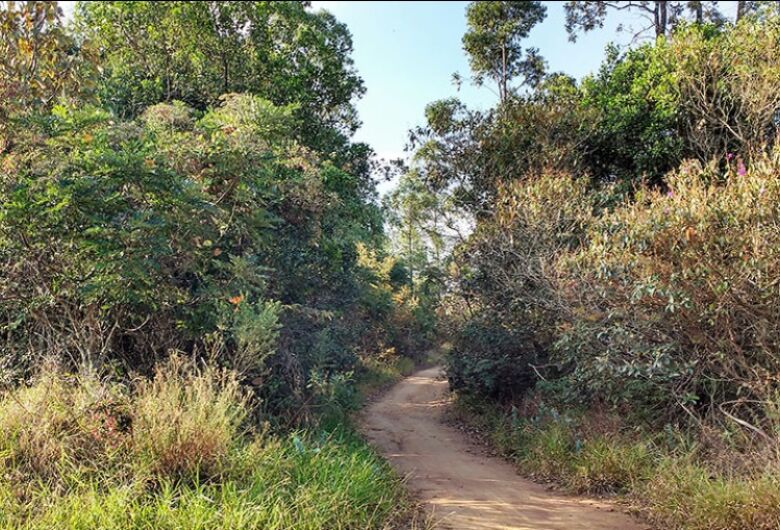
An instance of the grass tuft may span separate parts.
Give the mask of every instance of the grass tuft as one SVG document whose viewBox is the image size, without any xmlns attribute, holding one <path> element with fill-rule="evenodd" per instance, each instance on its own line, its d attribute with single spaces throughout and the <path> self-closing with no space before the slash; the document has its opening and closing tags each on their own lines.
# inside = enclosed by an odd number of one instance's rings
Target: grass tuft
<svg viewBox="0 0 780 530">
<path fill-rule="evenodd" d="M 780 471 L 773 456 L 754 454 L 752 466 L 743 465 L 737 470 L 724 469 L 696 444 L 684 444 L 686 437 L 680 432 L 666 433 L 666 437 L 625 429 L 617 416 L 607 417 L 603 412 L 573 411 L 563 414 L 537 403 L 521 414 L 515 409 L 503 410 L 484 401 L 459 395 L 453 414 L 456 420 L 474 427 L 492 443 L 501 454 L 515 462 L 521 472 L 537 479 L 557 482 L 571 492 L 597 494 L 619 494 L 638 509 L 659 528 L 674 530 L 764 530 L 780 528 Z M 741 459 L 749 461 L 749 455 L 741 455 Z"/>
</svg>

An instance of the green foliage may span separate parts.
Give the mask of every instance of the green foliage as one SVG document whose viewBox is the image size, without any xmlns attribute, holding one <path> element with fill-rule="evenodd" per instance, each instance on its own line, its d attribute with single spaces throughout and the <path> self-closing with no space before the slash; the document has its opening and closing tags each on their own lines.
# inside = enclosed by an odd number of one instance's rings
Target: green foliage
<svg viewBox="0 0 780 530">
<path fill-rule="evenodd" d="M 90 49 L 77 46 L 76 41 L 65 30 L 62 23 L 62 12 L 55 2 L 26 1 L 22 2 L 4 2 L 0 9 L 0 154 L 13 139 L 8 135 L 8 121 L 18 119 L 31 112 L 46 111 L 62 96 L 75 96 L 89 88 L 89 75 L 92 64 Z"/>
<path fill-rule="evenodd" d="M 154 361 L 176 350 L 206 357 L 238 371 L 262 399 L 267 414 L 277 415 L 306 406 L 311 374 L 320 373 L 326 380 L 354 369 L 358 353 L 391 348 L 394 341 L 404 350 L 414 349 L 415 309 L 409 306 L 405 335 L 388 335 L 375 345 L 368 330 L 383 330 L 382 320 L 395 312 L 394 287 L 387 292 L 385 309 L 377 312 L 368 306 L 372 280 L 360 271 L 358 246 L 374 253 L 382 243 L 381 214 L 364 182 L 320 157 L 295 139 L 296 105 L 280 107 L 253 95 L 223 95 L 220 106 L 201 113 L 180 103 L 149 106 L 135 121 L 118 122 L 102 109 L 60 106 L 28 132 L 27 141 L 3 156 L 0 172 L 0 259 L 3 265 L 1 309 L 6 377 L 21 375 L 43 357 L 54 356 L 76 365 L 102 366 L 110 364 L 152 373 Z"/>
<path fill-rule="evenodd" d="M 333 134 L 354 132 L 358 122 L 351 100 L 363 92 L 362 82 L 353 69 L 351 57 L 352 41 L 346 26 L 324 11 L 308 11 L 303 2 L 82 2 L 76 7 L 79 35 L 105 50 L 99 91 L 103 103 L 122 117 L 134 117 L 151 104 L 179 100 L 202 111 L 216 103 L 222 94 L 236 92 L 257 94 L 279 105 L 299 104 L 299 118 L 308 125 L 300 133 L 309 135 L 310 144 L 326 147 Z"/>
<path fill-rule="evenodd" d="M 508 82 L 519 76 L 523 76 L 525 83 L 535 84 L 544 71 L 544 64 L 536 49 L 523 49 L 520 42 L 528 36 L 531 29 L 546 17 L 546 7 L 537 1 L 482 1 L 471 2 L 467 8 L 466 17 L 469 30 L 463 35 L 463 46 L 469 57 L 471 68 L 480 84 L 487 75 L 498 84 L 500 97 L 503 101 L 508 95 Z"/>
<path fill-rule="evenodd" d="M 534 380 L 530 366 L 538 362 L 539 354 L 528 339 L 520 330 L 510 330 L 496 322 L 486 319 L 482 321 L 472 319 L 459 330 L 447 361 L 447 372 L 450 385 L 453 390 L 465 391 L 500 399 L 504 399 L 519 395 L 532 385 Z"/>
<path fill-rule="evenodd" d="M 758 435 L 772 429 L 769 404 L 777 390 L 772 303 L 776 215 L 773 195 L 778 167 L 774 139 L 780 78 L 775 73 L 776 19 L 745 20 L 733 27 L 679 24 L 672 40 L 662 39 L 620 55 L 613 49 L 599 74 L 578 85 L 562 76 L 550 77 L 533 95 L 504 102 L 493 112 L 473 122 L 467 110 L 454 105 L 437 105 L 423 152 L 423 174 L 435 175 L 441 164 L 469 172 L 463 188 L 481 193 L 481 200 L 473 204 L 477 224 L 470 237 L 453 251 L 450 321 L 454 342 L 449 374 L 454 387 L 501 398 L 517 396 L 541 379 L 565 378 L 586 399 L 631 403 L 645 418 L 668 419 L 709 411 Z M 457 185 L 456 172 L 445 186 Z M 443 189 L 434 178 L 430 188 Z M 682 163 L 685 156 L 701 159 Z"/>
<path fill-rule="evenodd" d="M 585 164 L 585 171 L 602 180 L 635 180 L 641 178 L 657 183 L 686 156 L 690 156 L 692 150 L 680 132 L 682 121 L 679 96 L 676 85 L 676 67 L 668 43 L 660 38 L 657 43 L 633 49 L 621 56 L 615 48 L 608 49 L 607 58 L 597 76 L 585 78 L 580 88 L 582 100 L 581 104 L 590 109 L 595 118 L 590 126 Z"/>
<path fill-rule="evenodd" d="M 517 396 L 532 386 L 538 377 L 534 365 L 547 365 L 549 351 L 555 338 L 553 330 L 559 317 L 559 298 L 554 270 L 558 259 L 584 244 L 586 231 L 592 219 L 597 200 L 588 190 L 586 181 L 573 179 L 564 175 L 544 175 L 529 183 L 517 182 L 501 190 L 496 211 L 490 219 L 485 219 L 454 257 L 458 268 L 458 294 L 468 301 L 468 314 L 461 317 L 463 324 L 455 333 L 453 349 L 450 355 L 449 374 L 453 387 L 502 398 Z"/>
</svg>

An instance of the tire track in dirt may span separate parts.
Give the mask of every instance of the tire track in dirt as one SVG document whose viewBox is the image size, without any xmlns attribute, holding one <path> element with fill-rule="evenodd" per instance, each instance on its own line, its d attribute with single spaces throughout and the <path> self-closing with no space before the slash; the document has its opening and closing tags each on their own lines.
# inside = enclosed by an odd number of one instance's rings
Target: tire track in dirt
<svg viewBox="0 0 780 530">
<path fill-rule="evenodd" d="M 448 390 L 440 366 L 418 372 L 399 383 L 380 399 L 365 410 L 359 422 L 366 436 L 400 474 L 407 477 L 410 489 L 440 523 L 438 528 L 457 530 L 644 530 L 648 527 L 604 502 L 552 492 L 545 487 L 520 477 L 509 463 L 497 458 L 487 456 L 460 431 L 443 423 L 441 417 L 448 400 Z"/>
</svg>

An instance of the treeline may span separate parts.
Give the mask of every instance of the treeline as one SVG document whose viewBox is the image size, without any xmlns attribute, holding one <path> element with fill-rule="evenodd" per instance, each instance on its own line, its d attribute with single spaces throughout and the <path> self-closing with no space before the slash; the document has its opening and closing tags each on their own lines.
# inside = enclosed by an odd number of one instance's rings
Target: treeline
<svg viewBox="0 0 780 530">
<path fill-rule="evenodd" d="M 350 32 L 327 12 L 314 12 L 297 2 L 265 3 L 115 2 L 78 4 L 73 25 L 64 27 L 56 4 L 31 2 L 3 8 L 2 159 L 0 226 L 2 277 L 0 281 L 4 379 L 11 382 L 28 374 L 43 358 L 54 358 L 68 365 L 152 374 L 155 363 L 176 352 L 208 360 L 237 371 L 262 401 L 265 412 L 280 417 L 294 410 L 299 418 L 309 415 L 317 392 L 333 393 L 331 386 L 357 367 L 360 355 L 415 355 L 425 347 L 426 333 L 416 319 L 405 265 L 387 255 L 382 213 L 372 178 L 371 148 L 349 140 L 359 122 L 353 104 L 365 89 L 352 65 Z"/>
<path fill-rule="evenodd" d="M 579 81 L 546 71 L 538 51 L 521 46 L 531 27 L 544 18 L 544 5 L 533 2 L 474 2 L 467 9 L 469 29 L 463 40 L 478 82 L 498 85 L 499 104 L 487 112 L 473 111 L 454 98 L 433 103 L 427 109 L 428 124 L 413 132 L 415 162 L 406 177 L 408 196 L 431 207 L 411 217 L 450 242 L 450 257 L 436 262 L 436 241 L 418 230 L 430 263 L 448 272 L 441 325 L 452 341 L 447 370 L 451 386 L 472 406 L 475 396 L 494 404 L 476 406 L 478 422 L 500 409 L 489 427 L 497 444 L 527 472 L 562 480 L 576 490 L 629 492 L 668 528 L 775 528 L 779 520 L 771 490 L 776 481 L 777 406 L 780 340 L 778 245 L 780 241 L 780 155 L 777 144 L 780 110 L 780 24 L 775 5 L 755 3 L 734 22 L 719 16 L 677 18 L 644 43 L 621 50 L 611 46 L 599 71 Z M 608 2 L 571 2 L 568 7 L 570 30 L 597 29 L 610 9 Z M 648 9 L 684 3 L 644 2 Z"/>
<path fill-rule="evenodd" d="M 425 183 L 419 192 L 435 195 L 444 215 L 456 211 L 473 218 L 474 230 L 452 253 L 449 304 L 453 304 L 455 348 L 450 367 L 452 384 L 498 398 L 517 397 L 541 380 L 566 380 L 580 397 L 630 402 L 667 418 L 691 410 L 706 411 L 725 403 L 754 404 L 773 395 L 778 324 L 771 303 L 776 297 L 774 251 L 777 229 L 774 189 L 780 85 L 780 25 L 776 17 L 755 15 L 732 25 L 679 23 L 672 35 L 622 52 L 610 47 L 600 71 L 578 82 L 562 74 L 546 74 L 531 88 L 512 94 L 489 112 L 472 111 L 455 99 L 436 102 L 428 107 L 428 125 L 416 132 L 416 165 L 407 180 Z"/>
</svg>

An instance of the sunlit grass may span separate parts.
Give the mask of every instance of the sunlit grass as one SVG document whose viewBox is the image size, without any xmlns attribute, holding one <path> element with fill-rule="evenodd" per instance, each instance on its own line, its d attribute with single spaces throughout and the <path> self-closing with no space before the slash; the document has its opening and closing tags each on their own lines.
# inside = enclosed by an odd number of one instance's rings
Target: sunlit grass
<svg viewBox="0 0 780 530">
<path fill-rule="evenodd" d="M 453 412 L 454 418 L 478 429 L 500 453 L 514 461 L 520 472 L 540 480 L 553 481 L 572 492 L 594 494 L 618 494 L 658 527 L 673 530 L 767 530 L 780 528 L 780 471 L 770 457 L 753 455 L 753 464 L 737 472 L 720 469 L 697 451 L 697 444 L 678 443 L 673 449 L 665 440 L 669 433 L 625 432 L 611 424 L 604 425 L 602 415 L 579 411 L 570 414 L 526 417 L 502 411 L 495 406 L 479 400 L 460 398 Z"/>
<path fill-rule="evenodd" d="M 51 372 L 34 385 L 9 392 L 0 401 L 0 528 L 11 530 L 78 529 L 90 530 L 161 529 L 380 529 L 407 512 L 402 485 L 386 464 L 346 425 L 326 432 L 297 432 L 282 436 L 249 429 L 245 421 L 248 404 L 231 373 L 174 362 L 159 369 L 154 380 L 131 386 L 115 385 L 91 376 L 71 376 Z"/>
</svg>

